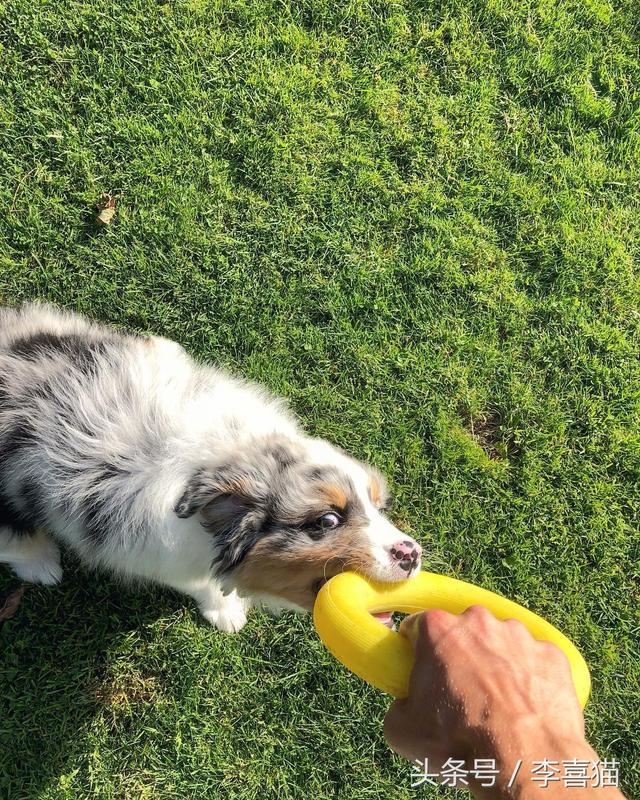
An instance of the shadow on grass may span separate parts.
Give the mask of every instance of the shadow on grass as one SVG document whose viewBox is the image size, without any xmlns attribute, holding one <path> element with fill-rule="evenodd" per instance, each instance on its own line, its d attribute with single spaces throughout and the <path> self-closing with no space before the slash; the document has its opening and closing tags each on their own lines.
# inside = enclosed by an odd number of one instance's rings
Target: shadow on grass
<svg viewBox="0 0 640 800">
<path fill-rule="evenodd" d="M 35 800 L 51 783 L 61 781 L 86 748 L 85 736 L 98 710 L 99 699 L 95 692 L 107 675 L 108 659 L 122 641 L 132 635 L 142 640 L 150 634 L 148 624 L 173 611 L 182 602 L 177 595 L 152 589 L 124 589 L 106 577 L 86 573 L 77 563 L 66 557 L 63 584 L 52 588 L 29 586 L 25 592 L 20 609 L 14 618 L 5 622 L 0 632 L 0 797 L 15 800 Z M 4 565 L 0 569 L 0 595 L 8 594 L 18 584 Z"/>
</svg>

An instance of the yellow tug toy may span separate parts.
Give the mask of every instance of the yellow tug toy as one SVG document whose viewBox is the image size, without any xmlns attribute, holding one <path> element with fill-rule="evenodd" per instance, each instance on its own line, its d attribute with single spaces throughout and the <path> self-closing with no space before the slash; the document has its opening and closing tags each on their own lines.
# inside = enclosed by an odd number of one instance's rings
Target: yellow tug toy
<svg viewBox="0 0 640 800">
<path fill-rule="evenodd" d="M 569 661 L 578 698 L 584 708 L 590 692 L 590 674 L 584 659 L 571 641 L 547 621 L 521 606 L 497 594 L 468 583 L 441 575 L 423 571 L 414 578 L 398 583 L 373 582 L 355 573 L 345 572 L 330 579 L 320 590 L 313 611 L 314 624 L 321 639 L 332 654 L 354 673 L 372 685 L 397 698 L 406 698 L 414 659 L 412 645 L 405 637 L 381 624 L 372 614 L 393 611 L 411 614 L 436 607 L 457 615 L 472 605 L 483 605 L 498 619 L 516 618 L 524 624 L 535 639 L 551 641 L 564 652 Z"/>
</svg>

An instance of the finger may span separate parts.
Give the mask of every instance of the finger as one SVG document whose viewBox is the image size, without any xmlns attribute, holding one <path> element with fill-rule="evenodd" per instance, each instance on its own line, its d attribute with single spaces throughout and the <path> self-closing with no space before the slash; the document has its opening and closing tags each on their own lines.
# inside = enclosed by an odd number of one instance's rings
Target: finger
<svg viewBox="0 0 640 800">
<path fill-rule="evenodd" d="M 429 763 L 442 764 L 451 754 L 445 752 L 441 742 L 442 736 L 437 733 L 435 722 L 428 710 L 428 706 L 423 703 L 417 705 L 410 700 L 396 700 L 390 706 L 384 720 L 384 737 L 390 748 L 398 754 L 411 761 L 429 759 Z"/>
<path fill-rule="evenodd" d="M 399 752 L 403 745 L 403 736 L 406 726 L 406 700 L 395 700 L 389 707 L 384 719 L 383 728 L 384 737 L 387 743 L 394 751 Z"/>
<path fill-rule="evenodd" d="M 429 727 L 429 719 L 423 714 L 415 715 L 415 705 L 406 700 L 398 700 L 391 704 L 384 721 L 384 737 L 390 747 L 399 755 L 411 761 L 423 758 L 429 754 L 430 746 L 430 741 L 427 731 Z"/>
<path fill-rule="evenodd" d="M 410 641 L 414 649 L 415 650 L 419 633 L 418 628 L 419 619 L 423 612 L 419 612 L 406 616 L 401 622 L 398 629 L 398 632 Z"/>
<path fill-rule="evenodd" d="M 400 634 L 406 637 L 412 644 L 415 656 L 415 661 L 411 674 L 409 684 L 409 697 L 417 701 L 429 702 L 428 698 L 433 695 L 439 668 L 435 656 L 435 646 L 458 621 L 458 617 L 439 609 L 435 609 L 407 616 L 402 622 L 399 629 Z"/>
<path fill-rule="evenodd" d="M 456 623 L 458 617 L 441 609 L 433 609 L 412 614 L 403 619 L 399 628 L 399 633 L 409 639 L 417 654 L 424 654 L 425 644 L 430 652 L 435 643 Z"/>
</svg>

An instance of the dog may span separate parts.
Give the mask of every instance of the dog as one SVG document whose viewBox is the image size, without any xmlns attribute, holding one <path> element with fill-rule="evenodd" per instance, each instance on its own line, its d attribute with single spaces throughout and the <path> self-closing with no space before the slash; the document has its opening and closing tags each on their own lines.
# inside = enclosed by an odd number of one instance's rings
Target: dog
<svg viewBox="0 0 640 800">
<path fill-rule="evenodd" d="M 258 386 L 192 359 L 180 345 L 162 337 L 127 334 L 44 304 L 30 303 L 18 308 L 0 307 L 0 562 L 7 562 L 19 578 L 39 584 L 56 584 L 62 576 L 57 539 L 87 563 L 130 581 L 155 581 L 194 598 L 207 621 L 224 632 L 239 631 L 251 605 L 311 610 L 320 586 L 338 572 L 351 568 L 373 579 L 390 582 L 408 579 L 420 570 L 420 545 L 387 519 L 388 493 L 382 474 L 324 440 L 306 435 L 284 402 Z"/>
</svg>

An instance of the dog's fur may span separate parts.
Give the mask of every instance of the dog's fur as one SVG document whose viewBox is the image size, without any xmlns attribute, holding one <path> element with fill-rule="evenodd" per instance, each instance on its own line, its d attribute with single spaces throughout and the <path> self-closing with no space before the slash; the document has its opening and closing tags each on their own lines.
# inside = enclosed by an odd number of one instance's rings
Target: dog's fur
<svg viewBox="0 0 640 800">
<path fill-rule="evenodd" d="M 305 436 L 283 403 L 260 388 L 232 378 L 217 369 L 197 363 L 177 344 L 162 338 L 127 335 L 46 305 L 30 304 L 18 309 L 0 308 L 0 561 L 8 562 L 20 578 L 53 584 L 62 577 L 58 549 L 49 532 L 72 548 L 88 564 L 106 568 L 125 578 L 155 580 L 194 597 L 206 619 L 223 630 L 238 630 L 244 623 L 249 597 L 276 602 L 281 606 L 310 609 L 321 582 L 349 567 L 381 580 L 401 580 L 419 569 L 420 546 L 401 533 L 384 516 L 387 494 L 381 474 L 321 440 Z"/>
</svg>

